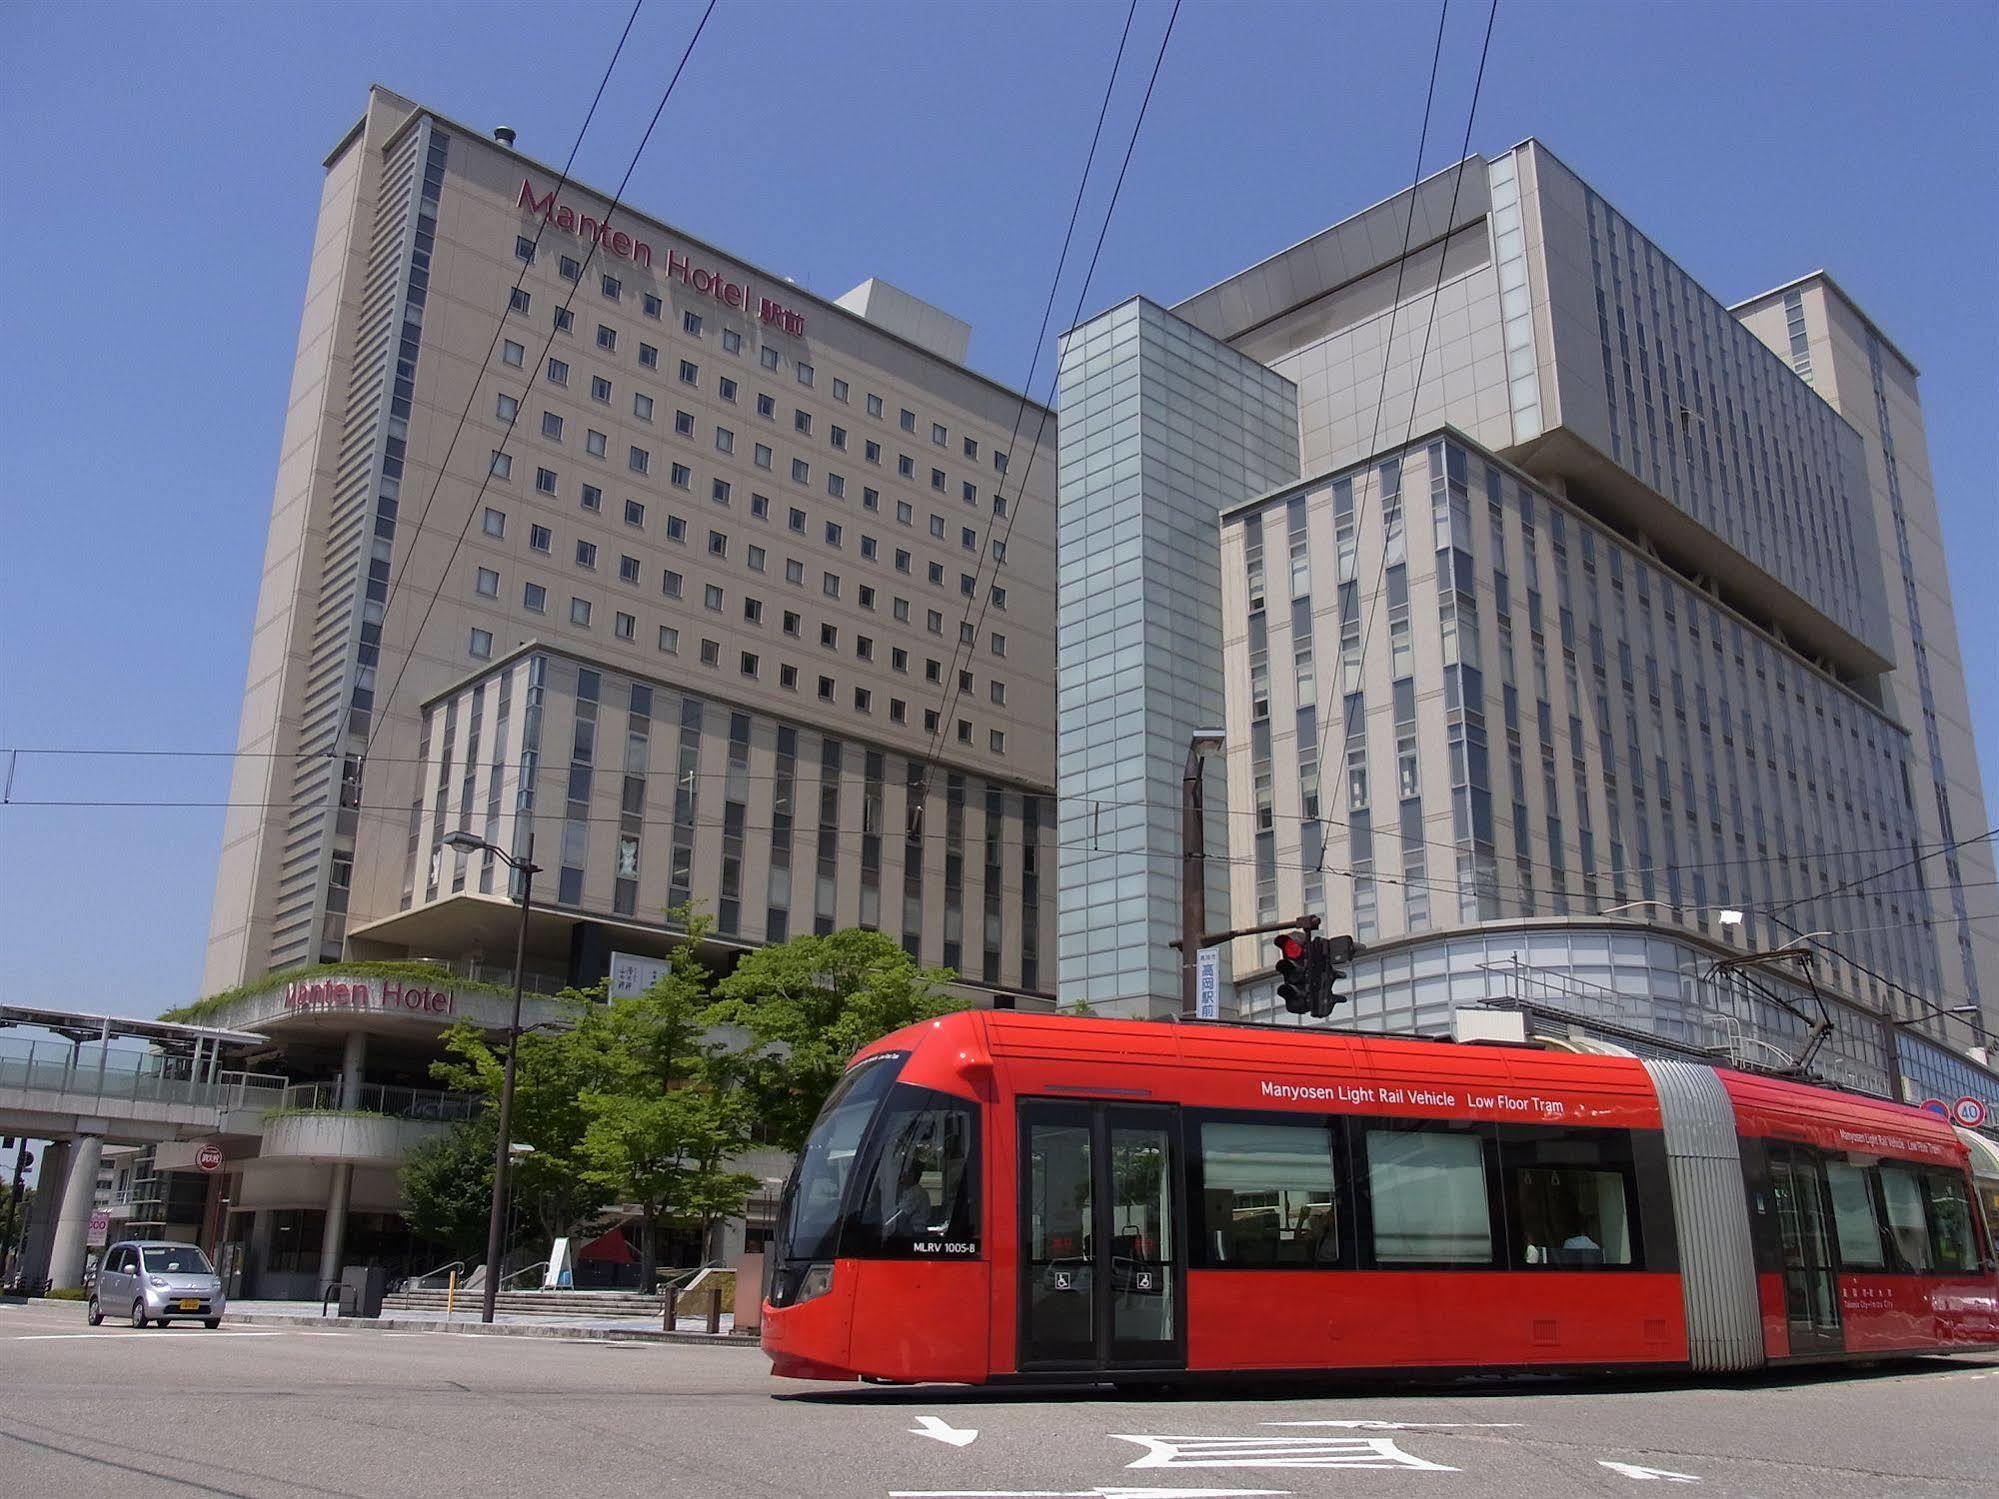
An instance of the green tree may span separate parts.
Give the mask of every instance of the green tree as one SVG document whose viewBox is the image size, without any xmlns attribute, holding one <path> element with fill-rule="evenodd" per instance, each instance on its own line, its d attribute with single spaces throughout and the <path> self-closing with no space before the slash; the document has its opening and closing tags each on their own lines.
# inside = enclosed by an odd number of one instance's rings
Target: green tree
<svg viewBox="0 0 1999 1499">
<path fill-rule="evenodd" d="M 727 1169 L 729 1161 L 749 1146 L 753 1113 L 751 1098 L 738 1086 L 725 1043 L 710 1034 L 710 975 L 696 953 L 704 923 L 689 921 L 687 937 L 669 954 L 667 971 L 642 997 L 614 1002 L 588 1016 L 575 1034 L 594 1059 L 597 1082 L 577 1098 L 587 1121 L 578 1152 L 584 1179 L 640 1214 L 640 1283 L 649 1286 L 656 1271 L 661 1229 L 696 1228 L 704 1236 L 717 1219 L 738 1213 L 757 1178 Z"/>
<path fill-rule="evenodd" d="M 883 933 L 853 927 L 824 936 L 806 935 L 747 954 L 715 990 L 719 1002 L 706 1013 L 708 1023 L 739 1027 L 749 1040 L 731 1061 L 767 1139 L 784 1150 L 799 1152 L 816 1116 L 853 1055 L 864 1046 L 897 1029 L 965 1007 L 967 1002 L 943 991 L 954 976 L 949 969 L 924 969 Z"/>
<path fill-rule="evenodd" d="M 548 1239 L 568 1234 L 597 1217 L 607 1202 L 606 1192 L 583 1175 L 582 1140 L 590 1118 L 579 1101 L 604 1078 L 600 1050 L 587 1038 L 593 1019 L 602 1014 L 601 991 L 570 991 L 567 1024 L 559 1028 L 523 1031 L 517 1049 L 515 1089 L 509 1131 L 512 1141 L 532 1146 L 534 1153 L 517 1158 L 510 1173 L 512 1191 L 523 1215 Z M 443 1036 L 447 1058 L 432 1064 L 432 1075 L 447 1087 L 483 1097 L 488 1120 L 496 1116 L 504 1075 L 504 1037 L 491 1040 L 475 1026 L 460 1022 Z M 491 1124 L 487 1123 L 487 1178 L 490 1182 Z"/>
<path fill-rule="evenodd" d="M 7 1170 L 0 1172 L 0 1259 L 4 1259 L 6 1252 L 14 1247 L 28 1216 L 36 1189 L 31 1186 L 24 1187 L 19 1203 L 14 1202 L 12 1193 L 11 1160 L 6 1163 Z"/>
<path fill-rule="evenodd" d="M 488 1232 L 495 1136 L 489 1115 L 460 1123 L 413 1148 L 400 1170 L 405 1214 L 414 1233 L 438 1243 L 448 1253 L 473 1265 L 483 1260 Z"/>
</svg>

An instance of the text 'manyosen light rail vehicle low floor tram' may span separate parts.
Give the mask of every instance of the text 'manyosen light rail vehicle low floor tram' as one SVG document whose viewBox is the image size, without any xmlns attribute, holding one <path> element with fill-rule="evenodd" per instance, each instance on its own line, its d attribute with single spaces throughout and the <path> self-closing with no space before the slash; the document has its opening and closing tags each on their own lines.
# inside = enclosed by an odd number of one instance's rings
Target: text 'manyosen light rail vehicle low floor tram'
<svg viewBox="0 0 1999 1499">
<path fill-rule="evenodd" d="M 1221 1373 L 1536 1368 L 1747 1370 L 1767 1364 L 1999 1347 L 1999 1262 L 1965 1141 L 1934 1114 L 1827 1089 L 1691 1063 L 1249 1026 L 1165 1024 L 968 1011 L 898 1032 L 860 1053 L 822 1113 L 784 1193 L 762 1339 L 780 1376 L 898 1381 L 1153 1380 Z"/>
</svg>

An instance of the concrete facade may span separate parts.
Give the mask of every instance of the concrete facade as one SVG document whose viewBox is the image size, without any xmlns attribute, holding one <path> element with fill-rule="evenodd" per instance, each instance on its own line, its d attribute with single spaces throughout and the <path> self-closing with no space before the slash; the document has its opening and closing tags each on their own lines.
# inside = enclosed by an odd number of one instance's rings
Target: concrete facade
<svg viewBox="0 0 1999 1499">
<path fill-rule="evenodd" d="M 1297 399 L 1299 478 L 1251 495 L 1217 482 L 1205 494 L 1221 566 L 1230 904 L 1210 928 L 1314 914 L 1367 945 L 1343 1020 L 1436 1031 L 1452 1007 L 1556 984 L 1578 1012 L 1675 1044 L 1782 1053 L 1798 1036 L 1786 1011 L 1716 988 L 1714 961 L 1814 936 L 1819 984 L 1850 1009 L 1848 1031 L 1826 1054 L 1828 1074 L 1877 1088 L 1911 1073 L 1883 1016 L 1927 1033 L 1923 1065 L 1964 1066 L 1965 1022 L 1933 1010 L 1985 998 L 1978 936 L 1960 942 L 1963 888 L 1988 878 L 1986 846 L 1941 847 L 1985 828 L 1910 368 L 1855 308 L 1807 278 L 1807 335 L 1824 346 L 1807 381 L 1756 305 L 1731 312 L 1540 143 L 1471 158 L 1161 313 L 1283 377 Z M 1061 659 L 1108 623 L 1094 588 L 1072 585 L 1065 537 L 1115 439 L 1078 421 L 1065 380 Z M 1275 1009 L 1268 943 L 1243 941 L 1232 953 L 1240 1011 L 1265 1016 Z M 1178 819 L 1159 819 L 1133 856 L 1177 897 Z M 1086 897 L 1064 869 L 1061 921 Z M 1137 388 L 1165 364 L 1154 355 L 1125 374 Z M 1162 435 L 1135 431 L 1137 465 Z M 1156 976 L 1147 1003 L 1178 1006 Z M 1899 879 L 1875 876 L 1927 853 Z"/>
<path fill-rule="evenodd" d="M 922 766 L 940 804 L 950 775 L 1044 792 L 1053 786 L 1054 429 L 1047 411 L 963 367 L 965 326 L 878 282 L 835 304 L 570 183 L 536 161 L 378 88 L 362 120 L 328 159 L 246 687 L 232 804 L 231 812 L 219 867 L 205 987 L 351 952 L 350 934 L 400 914 L 427 701 L 529 641 L 544 641 L 617 672 L 740 705 L 762 722 L 871 743 Z M 441 957 L 440 932 L 373 933 L 369 950 Z M 706 862 L 687 871 L 686 894 L 712 913 L 722 871 Z M 553 975 L 592 981 L 558 937 L 547 957 Z M 860 888 L 861 843 L 844 839 L 836 879 Z M 642 828 L 648 866 L 666 868 L 665 825 Z"/>
</svg>

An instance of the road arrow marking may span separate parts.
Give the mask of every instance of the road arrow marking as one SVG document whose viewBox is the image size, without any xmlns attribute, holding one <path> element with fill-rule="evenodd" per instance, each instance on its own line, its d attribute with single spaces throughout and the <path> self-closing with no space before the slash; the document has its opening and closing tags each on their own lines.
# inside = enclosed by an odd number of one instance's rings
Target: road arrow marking
<svg viewBox="0 0 1999 1499">
<path fill-rule="evenodd" d="M 1636 1480 L 1661 1480 L 1676 1483 L 1698 1483 L 1702 1481 L 1698 1476 L 1607 1460 L 1599 1460 L 1601 1466 Z"/>
<path fill-rule="evenodd" d="M 956 1447 L 965 1447 L 974 1442 L 979 1434 L 976 1429 L 964 1429 L 954 1428 L 940 1418 L 928 1415 L 917 1416 L 918 1425 L 910 1429 L 911 1433 L 932 1438 Z"/>
</svg>

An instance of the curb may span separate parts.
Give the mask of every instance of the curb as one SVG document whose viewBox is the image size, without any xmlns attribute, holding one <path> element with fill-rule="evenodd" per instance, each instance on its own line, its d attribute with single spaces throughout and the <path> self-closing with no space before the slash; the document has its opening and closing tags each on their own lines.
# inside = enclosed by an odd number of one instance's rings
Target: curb
<svg viewBox="0 0 1999 1499">
<path fill-rule="evenodd" d="M 383 1317 L 377 1318 L 327 1318 L 277 1313 L 230 1313 L 225 1318 L 226 1323 L 350 1330 L 356 1326 L 402 1331 L 417 1331 L 479 1336 L 506 1336 L 610 1342 L 631 1342 L 721 1347 L 757 1348 L 757 1341 L 748 1335 L 692 1333 L 645 1329 L 612 1329 L 554 1324 L 484 1324 L 476 1320 L 446 1322 L 441 1319 Z"/>
</svg>

